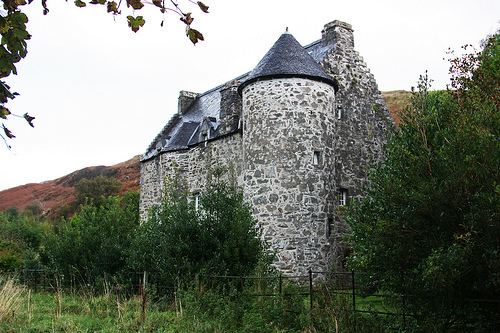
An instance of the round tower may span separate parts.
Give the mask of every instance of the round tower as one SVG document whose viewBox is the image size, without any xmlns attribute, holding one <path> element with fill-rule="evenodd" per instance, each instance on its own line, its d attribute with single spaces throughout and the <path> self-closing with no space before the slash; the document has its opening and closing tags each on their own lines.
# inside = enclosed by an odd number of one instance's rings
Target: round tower
<svg viewBox="0 0 500 333">
<path fill-rule="evenodd" d="M 239 87 L 242 98 L 243 130 L 243 182 L 245 197 L 252 205 L 254 213 L 262 230 L 262 237 L 277 255 L 275 266 L 286 274 L 305 274 L 310 267 L 314 271 L 325 271 L 328 265 L 330 225 L 332 221 L 333 200 L 335 196 L 333 140 L 335 116 L 335 99 L 336 83 L 305 50 L 291 34 L 284 33 Z"/>
</svg>

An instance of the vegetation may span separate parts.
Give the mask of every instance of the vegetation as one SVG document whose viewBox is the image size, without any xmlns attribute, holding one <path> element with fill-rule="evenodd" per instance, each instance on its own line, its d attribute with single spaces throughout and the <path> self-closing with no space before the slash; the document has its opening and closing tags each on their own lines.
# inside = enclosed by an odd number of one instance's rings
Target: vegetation
<svg viewBox="0 0 500 333">
<path fill-rule="evenodd" d="M 242 193 L 225 182 L 216 181 L 210 184 L 205 192 L 199 196 L 199 204 L 185 192 L 179 184 L 168 185 L 162 204 L 151 212 L 149 220 L 143 223 L 137 232 L 132 263 L 135 270 L 145 270 L 162 279 L 165 283 L 173 286 L 193 280 L 194 276 L 201 273 L 207 275 L 245 275 L 254 271 L 264 252 L 250 207 L 244 203 Z"/>
<path fill-rule="evenodd" d="M 25 268 L 35 268 L 40 266 L 40 253 L 42 250 L 45 237 L 51 230 L 51 225 L 46 221 L 40 219 L 40 217 L 32 215 L 31 212 L 20 213 L 15 209 L 10 209 L 4 212 L 0 212 L 0 272 L 13 272 Z"/>
<path fill-rule="evenodd" d="M 98 206 L 104 203 L 105 198 L 117 194 L 121 187 L 121 184 L 116 178 L 104 176 L 97 176 L 90 178 L 84 178 L 79 181 L 75 186 L 76 200 L 77 205 L 88 203 Z"/>
<path fill-rule="evenodd" d="M 102 293 L 96 294 L 83 289 L 76 293 L 65 291 L 54 293 L 25 291 L 18 295 L 16 311 L 10 311 L 0 322 L 0 331 L 13 332 L 181 332 L 260 332 L 382 332 L 394 322 L 383 317 L 373 317 L 360 314 L 353 314 L 350 310 L 350 297 L 336 295 L 321 288 L 316 289 L 312 307 L 310 307 L 309 298 L 302 294 L 304 290 L 292 284 L 285 284 L 281 295 L 274 289 L 274 296 L 256 296 L 260 292 L 259 283 L 250 283 L 242 290 L 228 288 L 224 291 L 211 289 L 205 290 L 178 290 L 175 298 L 162 298 L 152 290 L 148 290 L 145 307 L 141 296 L 127 296 L 123 289 L 109 288 Z M 273 289 L 267 288 L 268 293 Z"/>
<path fill-rule="evenodd" d="M 54 233 L 47 237 L 44 251 L 45 263 L 49 268 L 67 276 L 75 275 L 86 282 L 91 282 L 107 274 L 115 275 L 126 269 L 132 242 L 138 225 L 138 193 L 128 193 L 123 198 L 112 196 L 106 198 L 102 197 L 97 205 L 93 202 L 82 207 L 80 211 L 67 221 L 60 221 L 56 226 Z"/>
<path fill-rule="evenodd" d="M 497 33 L 486 41 L 482 52 L 451 59 L 452 91 L 428 92 L 429 84 L 426 76 L 421 79 L 418 91 L 413 93 L 410 107 L 401 116 L 401 126 L 393 135 L 386 149 L 386 160 L 372 176 L 367 196 L 350 209 L 348 221 L 352 228 L 351 244 L 354 250 L 350 263 L 352 268 L 373 273 L 367 278 L 374 290 L 410 295 L 405 305 L 417 318 L 415 331 L 487 331 L 498 318 L 500 293 L 500 209 L 500 170 L 500 114 L 499 110 L 500 54 L 500 37 Z"/>
</svg>

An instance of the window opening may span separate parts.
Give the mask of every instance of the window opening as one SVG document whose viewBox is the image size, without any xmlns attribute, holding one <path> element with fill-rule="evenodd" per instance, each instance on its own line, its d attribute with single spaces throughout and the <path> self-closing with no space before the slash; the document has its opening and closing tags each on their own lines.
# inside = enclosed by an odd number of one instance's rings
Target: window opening
<svg viewBox="0 0 500 333">
<path fill-rule="evenodd" d="M 337 119 L 341 119 L 342 117 L 342 108 L 339 104 L 336 109 L 336 113 Z"/>
<path fill-rule="evenodd" d="M 194 199 L 195 211 L 198 211 L 199 210 L 200 202 L 201 195 L 200 192 L 196 192 L 194 195 Z"/>
<path fill-rule="evenodd" d="M 313 165 L 319 165 L 320 161 L 320 152 L 318 151 L 314 151 L 313 156 Z"/>
<path fill-rule="evenodd" d="M 345 206 L 347 203 L 348 193 L 347 189 L 343 188 L 340 188 L 337 193 L 337 204 L 340 206 Z"/>
</svg>

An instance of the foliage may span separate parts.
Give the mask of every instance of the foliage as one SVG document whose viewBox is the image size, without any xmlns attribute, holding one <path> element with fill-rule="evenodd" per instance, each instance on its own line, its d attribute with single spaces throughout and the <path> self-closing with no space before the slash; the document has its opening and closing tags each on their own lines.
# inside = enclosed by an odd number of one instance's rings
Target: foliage
<svg viewBox="0 0 500 333">
<path fill-rule="evenodd" d="M 22 6 L 31 4 L 32 0 L 3 0 L 3 11 L 0 11 L 0 33 L 1 37 L 0 48 L 0 79 L 5 78 L 12 74 L 17 74 L 16 64 L 27 55 L 27 42 L 31 37 L 26 28 L 28 17 L 21 10 Z M 144 0 L 128 0 L 124 1 L 104 0 L 91 0 L 87 2 L 82 0 L 75 0 L 74 4 L 78 7 L 86 7 L 87 3 L 94 5 L 101 5 L 113 16 L 120 15 L 126 3 L 126 10 L 132 13 L 126 17 L 128 25 L 133 32 L 137 32 L 146 22 L 143 16 L 134 16 L 136 11 L 141 10 L 146 3 L 155 6 L 163 17 L 167 11 L 179 16 L 180 20 L 186 27 L 186 35 L 193 44 L 204 40 L 203 34 L 197 30 L 191 27 L 194 19 L 191 12 L 185 9 L 184 4 L 194 5 L 204 13 L 208 13 L 209 7 L 200 1 L 186 1 L 182 4 L 173 0 L 153 0 L 152 2 Z M 27 113 L 20 115 L 13 113 L 6 107 L 6 103 L 20 94 L 13 92 L 10 87 L 4 80 L 0 80 L 0 118 L 6 120 L 12 116 L 24 119 L 30 126 L 34 127 L 33 121 L 35 118 Z M 0 137 L 8 148 L 11 148 L 8 139 L 15 139 L 15 134 L 2 122 L 3 135 L 0 132 Z M 50 12 L 47 4 L 47 0 L 41 0 L 44 16 Z M 163 26 L 164 20 L 160 24 Z"/>
<path fill-rule="evenodd" d="M 189 198 L 188 194 L 177 185 L 167 186 L 168 190 L 160 206 L 155 208 L 150 214 L 150 218 L 141 225 L 134 247 L 135 251 L 131 265 L 138 270 L 146 270 L 154 275 L 159 276 L 166 283 L 172 285 L 182 282 L 191 281 L 196 274 L 241 275 L 248 274 L 256 267 L 259 259 L 263 254 L 263 249 L 250 208 L 243 201 L 242 193 L 224 182 L 217 181 L 210 184 L 201 197 L 200 208 L 197 210 L 193 201 Z"/>
<path fill-rule="evenodd" d="M 413 93 L 411 106 L 402 114 L 401 126 L 393 135 L 386 148 L 386 160 L 372 176 L 365 198 L 351 207 L 347 218 L 352 230 L 353 255 L 349 263 L 353 268 L 370 272 L 369 280 L 374 288 L 397 294 L 409 293 L 407 306 L 418 318 L 416 330 L 487 330 L 500 310 L 497 303 L 474 301 L 484 299 L 500 299 L 500 174 L 500 124 L 499 101 L 500 63 L 499 34 L 488 39 L 482 52 L 451 59 L 452 91 L 429 92 L 427 76 L 421 78 L 418 91 Z"/>
<path fill-rule="evenodd" d="M 138 225 L 138 193 L 128 193 L 122 198 L 110 196 L 102 199 L 98 205 L 86 204 L 68 221 L 64 221 L 58 225 L 56 232 L 53 236 L 47 239 L 46 247 L 45 260 L 49 267 L 67 276 L 76 274 L 86 282 L 92 282 L 106 274 L 113 275 L 118 274 L 125 268 L 131 243 Z"/>
<path fill-rule="evenodd" d="M 0 272 L 12 272 L 24 268 L 36 268 L 40 266 L 40 258 L 38 254 L 42 248 L 44 239 L 51 231 L 51 227 L 49 223 L 30 213 L 25 212 L 21 214 L 15 210 L 11 209 L 4 212 L 0 213 Z"/>
<path fill-rule="evenodd" d="M 121 182 L 116 179 L 112 177 L 102 176 L 98 176 L 91 178 L 84 178 L 79 181 L 75 186 L 76 202 L 77 205 L 81 204 L 90 203 L 94 205 L 100 205 L 104 201 L 106 197 L 117 194 L 121 187 Z"/>
</svg>

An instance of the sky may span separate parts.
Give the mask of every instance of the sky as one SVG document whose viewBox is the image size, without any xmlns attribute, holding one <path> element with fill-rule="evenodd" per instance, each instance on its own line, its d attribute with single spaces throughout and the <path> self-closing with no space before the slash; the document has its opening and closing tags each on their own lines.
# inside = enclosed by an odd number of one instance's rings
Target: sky
<svg viewBox="0 0 500 333">
<path fill-rule="evenodd" d="M 205 0 L 211 13 L 205 14 L 184 0 L 178 0 L 192 10 L 194 19 L 192 26 L 204 33 L 205 41 L 193 46 L 185 35 L 183 24 L 172 14 L 163 16 L 151 6 L 134 14 L 145 16 L 146 24 L 139 32 L 133 33 L 127 26 L 125 14 L 115 18 L 105 12 L 105 7 L 91 5 L 81 9 L 74 6 L 71 1 L 55 0 L 48 2 L 50 13 L 44 17 L 39 0 L 24 8 L 29 18 L 28 29 L 32 36 L 28 44 L 28 56 L 17 65 L 18 75 L 7 78 L 7 83 L 21 95 L 7 105 L 11 111 L 20 114 L 28 113 L 36 117 L 35 128 L 31 128 L 21 119 L 12 119 L 5 123 L 17 137 L 10 141 L 11 151 L 0 145 L 1 176 L 0 190 L 32 182 L 40 182 L 57 178 L 73 171 L 92 165 L 112 165 L 143 153 L 156 135 L 177 110 L 177 99 L 180 89 L 201 93 L 251 70 L 287 28 L 303 46 L 320 38 L 323 25 L 336 19 L 353 24 L 355 48 L 362 56 L 376 79 L 381 91 L 409 90 L 426 70 L 434 81 L 433 88 L 443 90 L 448 82 L 448 65 L 445 59 L 448 48 L 459 50 L 463 44 L 479 45 L 482 38 L 500 29 L 500 1 L 496 0 L 348 0 L 311 0 L 307 1 L 285 0 Z"/>
</svg>

